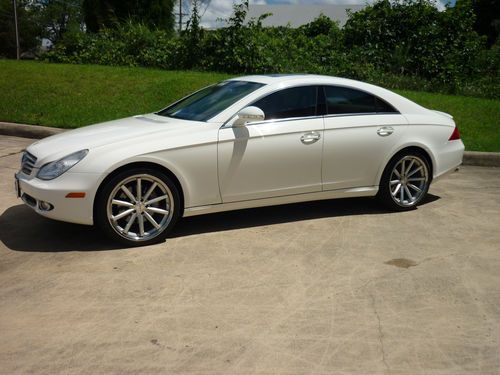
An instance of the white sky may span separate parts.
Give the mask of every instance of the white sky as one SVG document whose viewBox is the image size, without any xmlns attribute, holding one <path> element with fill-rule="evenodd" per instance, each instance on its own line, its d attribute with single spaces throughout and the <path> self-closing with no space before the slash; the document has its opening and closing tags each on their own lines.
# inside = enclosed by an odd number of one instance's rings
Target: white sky
<svg viewBox="0 0 500 375">
<path fill-rule="evenodd" d="M 201 21 L 201 25 L 206 28 L 222 27 L 224 24 L 216 19 L 221 18 L 228 18 L 231 14 L 234 0 L 211 0 L 205 11 L 205 4 L 201 5 L 200 13 L 204 13 Z M 361 4 L 372 3 L 374 0 L 250 0 L 250 6 L 253 4 L 266 4 L 270 5 L 287 4 Z M 443 4 L 447 0 L 437 0 L 440 8 L 444 8 Z M 241 2 L 238 0 L 237 3 Z"/>
</svg>

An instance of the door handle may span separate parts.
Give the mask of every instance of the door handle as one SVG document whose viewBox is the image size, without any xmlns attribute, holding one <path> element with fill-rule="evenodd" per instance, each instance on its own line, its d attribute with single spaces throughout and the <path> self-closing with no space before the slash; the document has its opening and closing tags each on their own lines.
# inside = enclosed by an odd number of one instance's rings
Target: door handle
<svg viewBox="0 0 500 375">
<path fill-rule="evenodd" d="M 391 135 L 394 131 L 394 130 L 392 127 L 388 126 L 384 127 L 382 127 L 377 130 L 377 133 L 378 135 L 383 137 Z"/>
<path fill-rule="evenodd" d="M 309 132 L 302 135 L 300 139 L 303 144 L 310 144 L 314 143 L 320 139 L 321 137 L 319 133 L 315 132 Z"/>
</svg>

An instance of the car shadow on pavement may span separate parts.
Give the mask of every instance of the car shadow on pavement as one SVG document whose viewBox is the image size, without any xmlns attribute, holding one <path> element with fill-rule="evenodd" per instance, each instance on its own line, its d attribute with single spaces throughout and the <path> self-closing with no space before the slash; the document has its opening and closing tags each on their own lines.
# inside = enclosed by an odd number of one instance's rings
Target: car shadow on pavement
<svg viewBox="0 0 500 375">
<path fill-rule="evenodd" d="M 386 214 L 398 214 L 386 209 L 374 198 L 346 198 L 298 203 L 233 211 L 190 217 L 182 219 L 173 230 L 169 237 L 179 237 L 210 232 L 214 232 L 276 224 L 314 219 L 355 215 Z M 425 199 L 419 205 L 424 205 L 439 200 L 439 196 L 428 194 Z"/>
<path fill-rule="evenodd" d="M 353 215 L 390 214 L 397 214 L 383 208 L 374 198 L 351 198 L 299 203 L 218 213 L 185 218 L 179 221 L 169 237 L 180 237 L 211 232 L 216 232 L 284 223 L 331 217 L 337 217 Z M 19 205 L 8 208 L 0 217 L 0 241 L 8 248 L 16 251 L 39 252 L 92 251 L 114 250 L 123 249 L 122 245 L 113 242 L 106 237 L 96 227 L 61 222 L 48 219 L 35 214 L 31 209 L 24 205 Z M 425 200 L 419 205 L 425 205 L 440 199 L 439 196 L 428 194 Z"/>
<path fill-rule="evenodd" d="M 53 220 L 42 217 L 37 214 L 30 208 L 22 204 L 8 208 L 0 217 L 0 241 L 9 249 L 18 251 L 43 252 L 84 251 L 92 251 L 111 250 L 123 248 L 118 244 L 114 243 L 98 230 L 94 227 L 90 226 L 67 223 Z"/>
</svg>

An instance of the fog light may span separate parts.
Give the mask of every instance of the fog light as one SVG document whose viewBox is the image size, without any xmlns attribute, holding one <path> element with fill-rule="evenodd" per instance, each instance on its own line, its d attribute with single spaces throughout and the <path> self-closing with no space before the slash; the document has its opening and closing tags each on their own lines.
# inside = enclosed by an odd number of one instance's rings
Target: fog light
<svg viewBox="0 0 500 375">
<path fill-rule="evenodd" d="M 53 205 L 47 202 L 43 201 L 39 201 L 39 209 L 43 211 L 49 211 L 53 209 L 54 208 Z"/>
</svg>

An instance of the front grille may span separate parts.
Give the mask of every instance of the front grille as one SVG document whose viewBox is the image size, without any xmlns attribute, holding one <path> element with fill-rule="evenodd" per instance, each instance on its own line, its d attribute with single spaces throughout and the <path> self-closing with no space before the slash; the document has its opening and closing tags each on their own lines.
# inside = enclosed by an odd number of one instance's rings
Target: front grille
<svg viewBox="0 0 500 375">
<path fill-rule="evenodd" d="M 22 157 L 21 166 L 21 170 L 24 174 L 29 175 L 31 174 L 34 167 L 36 163 L 37 159 L 35 156 L 30 153 L 26 151 L 25 151 Z"/>
</svg>

